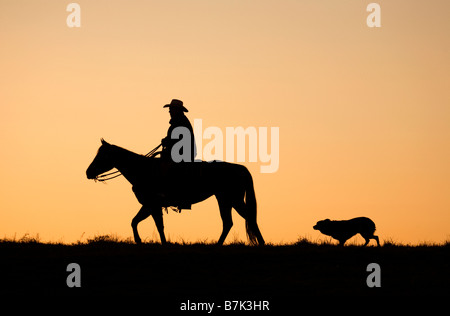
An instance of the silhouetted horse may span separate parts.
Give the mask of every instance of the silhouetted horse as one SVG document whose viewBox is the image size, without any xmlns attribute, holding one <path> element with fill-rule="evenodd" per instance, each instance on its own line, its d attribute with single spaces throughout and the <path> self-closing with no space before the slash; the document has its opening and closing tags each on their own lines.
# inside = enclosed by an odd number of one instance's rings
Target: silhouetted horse
<svg viewBox="0 0 450 316">
<path fill-rule="evenodd" d="M 246 221 L 246 229 L 248 238 L 251 244 L 264 244 L 264 240 L 258 227 L 256 219 L 257 207 L 252 177 L 246 166 L 224 162 L 192 162 L 170 163 L 158 158 L 151 158 L 140 155 L 109 143 L 102 139 L 102 143 L 95 158 L 86 171 L 87 179 L 94 179 L 113 168 L 117 168 L 133 186 L 133 190 L 138 200 L 143 206 L 132 221 L 132 226 L 135 242 L 141 243 L 137 228 L 138 223 L 152 215 L 161 238 L 161 244 L 166 242 L 164 231 L 162 213 L 162 207 L 180 205 L 176 203 L 195 204 L 215 195 L 217 199 L 223 224 L 223 230 L 218 241 L 218 245 L 223 243 L 233 224 L 231 211 L 233 207 Z"/>
</svg>

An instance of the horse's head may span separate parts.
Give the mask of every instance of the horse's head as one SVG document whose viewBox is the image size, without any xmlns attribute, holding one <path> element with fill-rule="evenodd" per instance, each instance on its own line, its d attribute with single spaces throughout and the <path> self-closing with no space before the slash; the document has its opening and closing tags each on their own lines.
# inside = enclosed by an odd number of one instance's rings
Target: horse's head
<svg viewBox="0 0 450 316">
<path fill-rule="evenodd" d="M 88 179 L 96 179 L 99 175 L 108 171 L 115 167 L 111 155 L 111 150 L 113 146 L 107 142 L 102 138 L 101 140 L 102 144 L 99 149 L 96 156 L 88 168 L 86 174 Z"/>
</svg>

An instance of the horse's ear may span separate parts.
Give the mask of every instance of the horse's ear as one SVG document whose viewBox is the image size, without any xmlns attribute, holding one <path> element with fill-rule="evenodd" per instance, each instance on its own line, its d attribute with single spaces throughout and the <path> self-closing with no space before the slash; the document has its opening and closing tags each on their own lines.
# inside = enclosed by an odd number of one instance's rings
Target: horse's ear
<svg viewBox="0 0 450 316">
<path fill-rule="evenodd" d="M 104 145 L 108 144 L 102 137 L 101 139 L 101 143 Z"/>
</svg>

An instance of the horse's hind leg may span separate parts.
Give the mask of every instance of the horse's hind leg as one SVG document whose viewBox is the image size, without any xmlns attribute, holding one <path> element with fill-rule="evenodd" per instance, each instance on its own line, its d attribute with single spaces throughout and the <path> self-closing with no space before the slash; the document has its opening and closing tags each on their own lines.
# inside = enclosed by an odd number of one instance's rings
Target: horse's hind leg
<svg viewBox="0 0 450 316">
<path fill-rule="evenodd" d="M 133 219 L 131 224 L 133 231 L 134 239 L 136 243 L 141 243 L 141 239 L 138 233 L 137 227 L 138 223 L 144 220 L 150 215 L 151 215 L 151 209 L 145 206 L 142 206 L 138 213 L 136 215 Z"/>
<path fill-rule="evenodd" d="M 255 236 L 257 240 L 259 245 L 263 245 L 266 243 L 265 242 L 257 224 L 256 219 L 251 217 L 248 211 L 248 208 L 244 201 L 239 199 L 233 202 L 233 206 L 240 216 L 244 218 L 248 227 L 248 230 Z"/>
<path fill-rule="evenodd" d="M 221 235 L 217 243 L 218 245 L 222 245 L 224 242 L 227 236 L 233 225 L 231 212 L 232 208 L 231 203 L 224 198 L 222 197 L 217 197 L 216 195 L 219 206 L 221 218 L 222 218 L 223 226 L 223 230 Z"/>
</svg>

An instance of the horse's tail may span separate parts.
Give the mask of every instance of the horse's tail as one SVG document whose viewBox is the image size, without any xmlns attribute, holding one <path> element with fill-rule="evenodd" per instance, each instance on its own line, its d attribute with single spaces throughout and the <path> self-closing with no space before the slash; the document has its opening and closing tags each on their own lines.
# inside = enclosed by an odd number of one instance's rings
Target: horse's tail
<svg viewBox="0 0 450 316">
<path fill-rule="evenodd" d="M 255 193 L 252 177 L 250 173 L 246 168 L 245 181 L 245 200 L 247 212 L 246 221 L 246 229 L 247 235 L 249 242 L 253 245 L 257 244 L 257 239 L 256 230 L 258 229 L 256 221 L 257 215 L 257 205 Z"/>
</svg>

